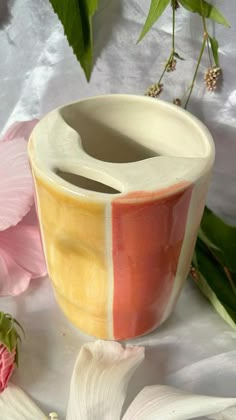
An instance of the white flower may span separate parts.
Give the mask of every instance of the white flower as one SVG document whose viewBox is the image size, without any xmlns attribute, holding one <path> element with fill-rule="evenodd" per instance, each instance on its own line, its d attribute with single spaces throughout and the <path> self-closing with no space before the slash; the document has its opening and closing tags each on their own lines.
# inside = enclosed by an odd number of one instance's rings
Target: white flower
<svg viewBox="0 0 236 420">
<path fill-rule="evenodd" d="M 81 349 L 72 374 L 68 407 L 66 420 L 121 420 L 121 412 L 126 395 L 128 384 L 133 374 L 144 358 L 144 347 L 129 347 L 123 348 L 118 342 L 97 341 L 93 343 L 85 344 Z M 202 416 L 217 420 L 236 420 L 236 398 L 220 398 L 196 395 L 192 395 L 180 390 L 165 386 L 157 385 L 144 388 L 133 401 L 125 414 L 122 420 L 186 420 Z M 17 387 L 10 385 L 0 396 L 0 420 L 44 420 L 48 419 L 24 393 Z M 56 413 L 51 413 L 51 419 L 57 419 Z"/>
</svg>

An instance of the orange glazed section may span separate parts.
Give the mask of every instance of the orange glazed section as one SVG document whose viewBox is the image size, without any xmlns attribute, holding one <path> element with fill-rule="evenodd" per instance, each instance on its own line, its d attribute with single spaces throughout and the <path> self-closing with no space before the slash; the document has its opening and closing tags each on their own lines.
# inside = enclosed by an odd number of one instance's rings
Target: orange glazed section
<svg viewBox="0 0 236 420">
<path fill-rule="evenodd" d="M 108 300 L 108 275 L 106 257 L 105 230 L 105 206 L 77 197 L 69 196 L 36 176 L 35 179 L 38 203 L 38 209 L 49 275 L 52 280 L 57 301 L 68 318 L 77 326 L 88 334 L 104 338 L 108 336 L 107 304 Z"/>
<path fill-rule="evenodd" d="M 193 187 L 187 183 L 182 183 L 155 193 L 151 192 L 139 192 L 129 194 L 113 201 L 112 208 L 113 251 L 114 277 L 114 303 L 113 308 L 114 338 L 120 339 L 142 335 L 158 326 L 161 322 L 166 307 L 169 301 L 175 279 L 180 253 L 184 237 L 188 211 Z M 131 200 L 137 197 L 137 201 Z"/>
</svg>

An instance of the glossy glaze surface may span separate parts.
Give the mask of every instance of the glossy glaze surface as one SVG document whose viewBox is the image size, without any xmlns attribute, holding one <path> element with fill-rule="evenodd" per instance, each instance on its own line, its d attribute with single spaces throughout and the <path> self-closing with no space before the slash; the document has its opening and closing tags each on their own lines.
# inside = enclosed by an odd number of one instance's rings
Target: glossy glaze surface
<svg viewBox="0 0 236 420">
<path fill-rule="evenodd" d="M 35 182 L 38 212 L 48 269 L 57 301 L 68 318 L 84 332 L 97 337 L 111 339 L 125 339 L 141 335 L 157 327 L 169 316 L 173 309 L 187 275 L 204 204 L 210 173 L 214 158 L 214 149 L 210 135 L 204 126 L 189 114 L 172 105 L 146 98 L 127 95 L 110 95 L 102 97 L 92 98 L 69 105 L 50 113 L 37 125 L 32 134 L 29 146 L 29 155 Z"/>
<path fill-rule="evenodd" d="M 41 225 L 44 240 L 47 263 L 49 275 L 52 280 L 56 297 L 63 310 L 73 323 L 83 330 L 92 335 L 97 335 L 103 337 L 107 336 L 108 315 L 106 310 L 108 297 L 108 276 L 105 239 L 105 210 L 104 205 L 97 203 L 90 203 L 70 197 L 43 183 L 42 179 L 36 178 L 37 192 Z"/>
<path fill-rule="evenodd" d="M 140 192 L 135 194 L 143 197 L 145 201 L 134 203 L 127 203 L 128 197 L 123 197 L 114 201 L 112 205 L 112 222 L 114 281 L 114 301 L 113 305 L 114 337 L 124 338 L 141 335 L 151 330 L 160 324 L 169 300 L 176 274 L 181 249 L 184 237 L 188 212 L 192 191 L 192 185 L 186 185 L 182 183 L 153 194 Z M 190 260 L 185 262 L 190 265 Z"/>
</svg>

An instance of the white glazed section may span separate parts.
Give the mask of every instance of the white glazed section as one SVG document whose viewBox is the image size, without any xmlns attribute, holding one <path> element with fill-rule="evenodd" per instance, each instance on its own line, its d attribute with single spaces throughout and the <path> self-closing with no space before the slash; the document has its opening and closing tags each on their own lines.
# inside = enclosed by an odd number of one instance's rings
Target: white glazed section
<svg viewBox="0 0 236 420">
<path fill-rule="evenodd" d="M 196 239 L 203 212 L 210 178 L 210 173 L 206 173 L 199 179 L 195 183 L 193 189 L 189 208 L 188 213 L 186 226 L 184 238 L 181 250 L 176 274 L 171 296 L 161 322 L 162 323 L 167 319 L 172 312 L 174 308 L 178 298 L 183 286 L 184 282 L 187 277 L 189 273 L 192 257 L 194 250 Z"/>
<path fill-rule="evenodd" d="M 87 190 L 71 184 L 60 177 L 55 172 L 56 168 L 66 172 L 77 174 L 106 184 L 124 193 L 143 190 L 148 191 L 156 191 L 183 181 L 194 183 L 204 174 L 208 173 L 212 166 L 214 158 L 214 148 L 212 139 L 207 129 L 197 119 L 187 112 L 174 105 L 141 96 L 125 95 L 109 95 L 93 98 L 89 98 L 53 111 L 40 121 L 33 131 L 31 138 L 30 157 L 35 171 L 61 189 L 72 195 L 89 198 L 93 200 L 111 201 L 114 195 Z M 94 139 L 94 147 L 99 148 L 102 142 L 100 125 L 103 125 L 102 133 L 112 137 L 112 133 L 116 133 L 116 137 L 123 136 L 135 144 L 136 148 L 143 146 L 153 151 L 157 156 L 135 162 L 123 163 L 115 163 L 99 160 L 86 153 L 81 143 L 86 141 L 86 135 L 90 137 L 89 142 L 91 150 L 91 131 Z"/>
</svg>

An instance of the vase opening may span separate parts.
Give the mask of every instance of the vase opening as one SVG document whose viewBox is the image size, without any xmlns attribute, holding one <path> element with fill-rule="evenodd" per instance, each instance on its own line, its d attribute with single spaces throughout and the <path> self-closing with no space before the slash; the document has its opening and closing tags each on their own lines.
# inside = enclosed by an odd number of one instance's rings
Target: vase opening
<svg viewBox="0 0 236 420">
<path fill-rule="evenodd" d="M 80 112 L 78 110 L 78 115 L 74 118 L 63 109 L 62 115 L 66 123 L 79 133 L 82 142 L 82 146 L 85 152 L 94 158 L 102 161 L 114 163 L 129 163 L 143 160 L 158 156 L 156 152 L 144 144 L 138 142 L 133 138 L 125 134 L 120 130 L 110 126 L 104 121 L 95 118 L 93 114 Z"/>
<path fill-rule="evenodd" d="M 66 124 L 79 133 L 83 149 L 89 155 L 101 161 L 116 163 L 130 163 L 160 156 L 195 158 L 203 158 L 209 156 L 210 148 L 204 139 L 203 128 L 187 114 L 173 105 L 162 102 L 157 103 L 153 100 L 132 96 L 112 95 L 84 100 L 71 105 L 67 105 L 60 109 L 60 114 Z"/>
<path fill-rule="evenodd" d="M 120 191 L 110 186 L 94 180 L 80 175 L 68 172 L 63 171 L 57 168 L 55 171 L 56 174 L 63 179 L 71 184 L 87 190 L 103 193 L 110 194 L 118 194 L 122 191 Z"/>
</svg>

